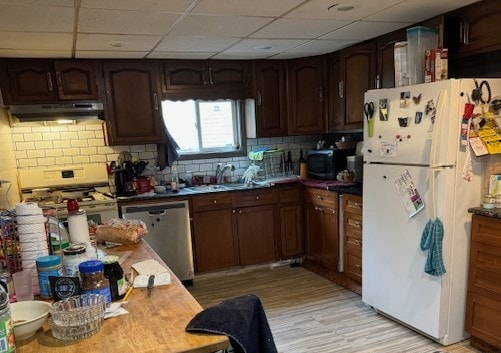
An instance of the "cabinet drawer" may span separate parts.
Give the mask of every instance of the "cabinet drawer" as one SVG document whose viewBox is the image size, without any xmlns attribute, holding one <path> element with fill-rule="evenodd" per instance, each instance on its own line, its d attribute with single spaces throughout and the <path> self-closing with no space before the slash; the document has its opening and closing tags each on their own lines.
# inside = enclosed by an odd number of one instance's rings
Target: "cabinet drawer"
<svg viewBox="0 0 501 353">
<path fill-rule="evenodd" d="M 361 280 L 362 276 L 362 261 L 361 257 L 354 254 L 348 252 L 346 258 L 346 272 L 348 276 L 352 278 L 357 280 Z"/>
<path fill-rule="evenodd" d="M 501 222 L 497 219 L 492 218 L 484 216 L 475 215 L 473 216 L 471 233 L 472 235 L 472 242 L 477 242 L 492 246 L 497 246 L 501 247 Z"/>
<path fill-rule="evenodd" d="M 344 225 L 345 231 L 348 235 L 348 233 L 354 234 L 358 234 L 357 238 L 361 240 L 362 226 L 362 216 L 357 214 L 352 214 L 348 213 L 347 215 L 345 212 L 344 217 Z"/>
<path fill-rule="evenodd" d="M 351 253 L 351 254 L 359 256 L 361 259 L 362 253 L 362 241 L 359 239 L 352 237 L 348 235 L 346 238 L 346 245 L 345 243 L 347 253 Z"/>
<path fill-rule="evenodd" d="M 343 208 L 345 213 L 350 213 L 355 214 L 362 215 L 363 206 L 362 201 L 362 197 L 357 195 L 348 194 L 344 194 L 343 197 Z"/>
<path fill-rule="evenodd" d="M 299 203 L 301 199 L 300 187 L 293 187 L 291 188 L 280 189 L 278 190 L 279 198 L 279 202 L 282 203 Z"/>
<path fill-rule="evenodd" d="M 335 192 L 321 189 L 311 188 L 308 187 L 304 189 L 304 201 L 308 203 L 313 203 L 319 205 L 336 209 L 338 208 L 338 194 Z"/>
<path fill-rule="evenodd" d="M 219 192 L 215 193 L 194 196 L 192 200 L 193 210 L 194 212 L 220 209 L 231 208 L 233 207 L 233 198 L 236 193 L 230 192 Z"/>
<path fill-rule="evenodd" d="M 466 327 L 465 328 L 470 334 L 498 347 L 501 347 L 501 325 L 499 325 L 499 319 L 501 316 L 501 303 L 478 294 L 474 293 L 468 292 L 467 299 L 465 323 Z"/>
<path fill-rule="evenodd" d="M 276 190 L 268 188 L 263 188 L 265 189 L 260 189 L 248 191 L 243 191 L 238 194 L 238 200 L 237 202 L 239 207 L 243 207 L 264 205 L 274 203 L 276 203 Z"/>
<path fill-rule="evenodd" d="M 499 301 L 501 302 L 501 247 L 498 247 L 476 242 L 472 242 L 470 252 L 470 262 L 468 288 L 470 291 L 475 292 Z"/>
</svg>

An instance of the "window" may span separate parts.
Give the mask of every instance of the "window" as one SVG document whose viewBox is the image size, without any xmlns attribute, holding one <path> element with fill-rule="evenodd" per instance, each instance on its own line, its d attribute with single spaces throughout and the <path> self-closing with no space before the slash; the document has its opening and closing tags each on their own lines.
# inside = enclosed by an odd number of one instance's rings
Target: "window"
<svg viewBox="0 0 501 353">
<path fill-rule="evenodd" d="M 242 154 L 242 131 L 241 126 L 242 106 L 240 101 L 236 100 L 219 100 L 211 101 L 197 100 L 175 101 L 166 100 L 162 102 L 162 108 L 164 121 L 168 130 L 179 146 L 179 151 L 180 156 L 189 156 L 189 158 L 206 158 L 208 154 L 217 154 L 218 156 L 237 155 Z"/>
</svg>

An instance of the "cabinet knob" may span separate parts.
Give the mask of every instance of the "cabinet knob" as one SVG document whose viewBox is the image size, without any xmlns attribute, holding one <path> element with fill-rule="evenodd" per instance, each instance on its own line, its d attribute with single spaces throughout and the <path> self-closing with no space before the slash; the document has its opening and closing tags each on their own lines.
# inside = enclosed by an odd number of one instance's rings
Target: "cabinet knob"
<svg viewBox="0 0 501 353">
<path fill-rule="evenodd" d="M 211 85 L 214 84 L 212 73 L 213 69 L 211 68 L 209 68 L 209 82 Z"/>
<path fill-rule="evenodd" d="M 361 270 L 361 265 L 360 264 L 356 264 L 355 267 L 356 268 L 360 270 Z"/>
<path fill-rule="evenodd" d="M 355 202 L 354 205 L 354 207 L 362 208 L 362 204 L 360 203 Z"/>
<path fill-rule="evenodd" d="M 261 91 L 258 91 L 257 94 L 257 105 L 260 106 L 262 105 L 262 98 Z"/>
<path fill-rule="evenodd" d="M 56 77 L 58 84 L 58 89 L 59 91 L 63 91 L 63 87 L 62 82 L 61 74 L 60 72 L 56 72 Z"/>
<path fill-rule="evenodd" d="M 202 70 L 202 74 L 203 84 L 206 85 L 207 85 L 208 81 L 207 83 L 206 74 L 206 70 L 204 67 Z"/>
<path fill-rule="evenodd" d="M 323 87 L 319 87 L 319 103 L 323 103 L 324 100 L 323 95 Z"/>
<path fill-rule="evenodd" d="M 338 86 L 338 95 L 340 99 L 343 99 L 344 97 L 344 81 L 339 81 Z"/>
<path fill-rule="evenodd" d="M 235 208 L 234 210 L 233 208 L 232 213 L 235 214 L 236 212 Z"/>
<path fill-rule="evenodd" d="M 217 204 L 217 200 L 214 199 L 213 202 L 213 204 Z"/>
<path fill-rule="evenodd" d="M 242 214 L 242 210 L 238 210 L 238 213 L 241 214 Z"/>
<path fill-rule="evenodd" d="M 258 196 L 256 196 L 255 199 L 258 200 L 261 198 Z"/>
<path fill-rule="evenodd" d="M 355 226 L 360 227 L 361 227 L 361 223 L 358 221 L 357 220 L 354 224 Z"/>
<path fill-rule="evenodd" d="M 153 97 L 154 99 L 154 109 L 157 110 L 158 110 L 159 106 L 158 101 L 158 97 L 157 93 L 154 93 Z"/>
</svg>

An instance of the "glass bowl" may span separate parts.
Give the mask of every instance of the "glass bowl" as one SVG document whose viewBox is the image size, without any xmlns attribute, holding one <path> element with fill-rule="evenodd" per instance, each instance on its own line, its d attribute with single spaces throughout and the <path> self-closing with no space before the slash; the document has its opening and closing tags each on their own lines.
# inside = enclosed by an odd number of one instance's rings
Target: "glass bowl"
<svg viewBox="0 0 501 353">
<path fill-rule="evenodd" d="M 84 294 L 67 298 L 52 304 L 50 311 L 52 317 L 49 321 L 54 337 L 65 340 L 74 340 L 87 337 L 99 331 L 104 321 L 104 314 L 106 306 L 104 296 L 96 294 Z"/>
</svg>

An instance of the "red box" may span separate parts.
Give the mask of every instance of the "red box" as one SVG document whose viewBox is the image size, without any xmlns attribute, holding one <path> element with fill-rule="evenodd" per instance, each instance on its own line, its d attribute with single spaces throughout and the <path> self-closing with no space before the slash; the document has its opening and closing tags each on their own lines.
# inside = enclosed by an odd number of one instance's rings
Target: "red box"
<svg viewBox="0 0 501 353">
<path fill-rule="evenodd" d="M 446 80 L 448 79 L 448 48 L 438 48 L 431 50 L 426 50 L 425 55 L 425 82 L 432 82 Z"/>
</svg>

